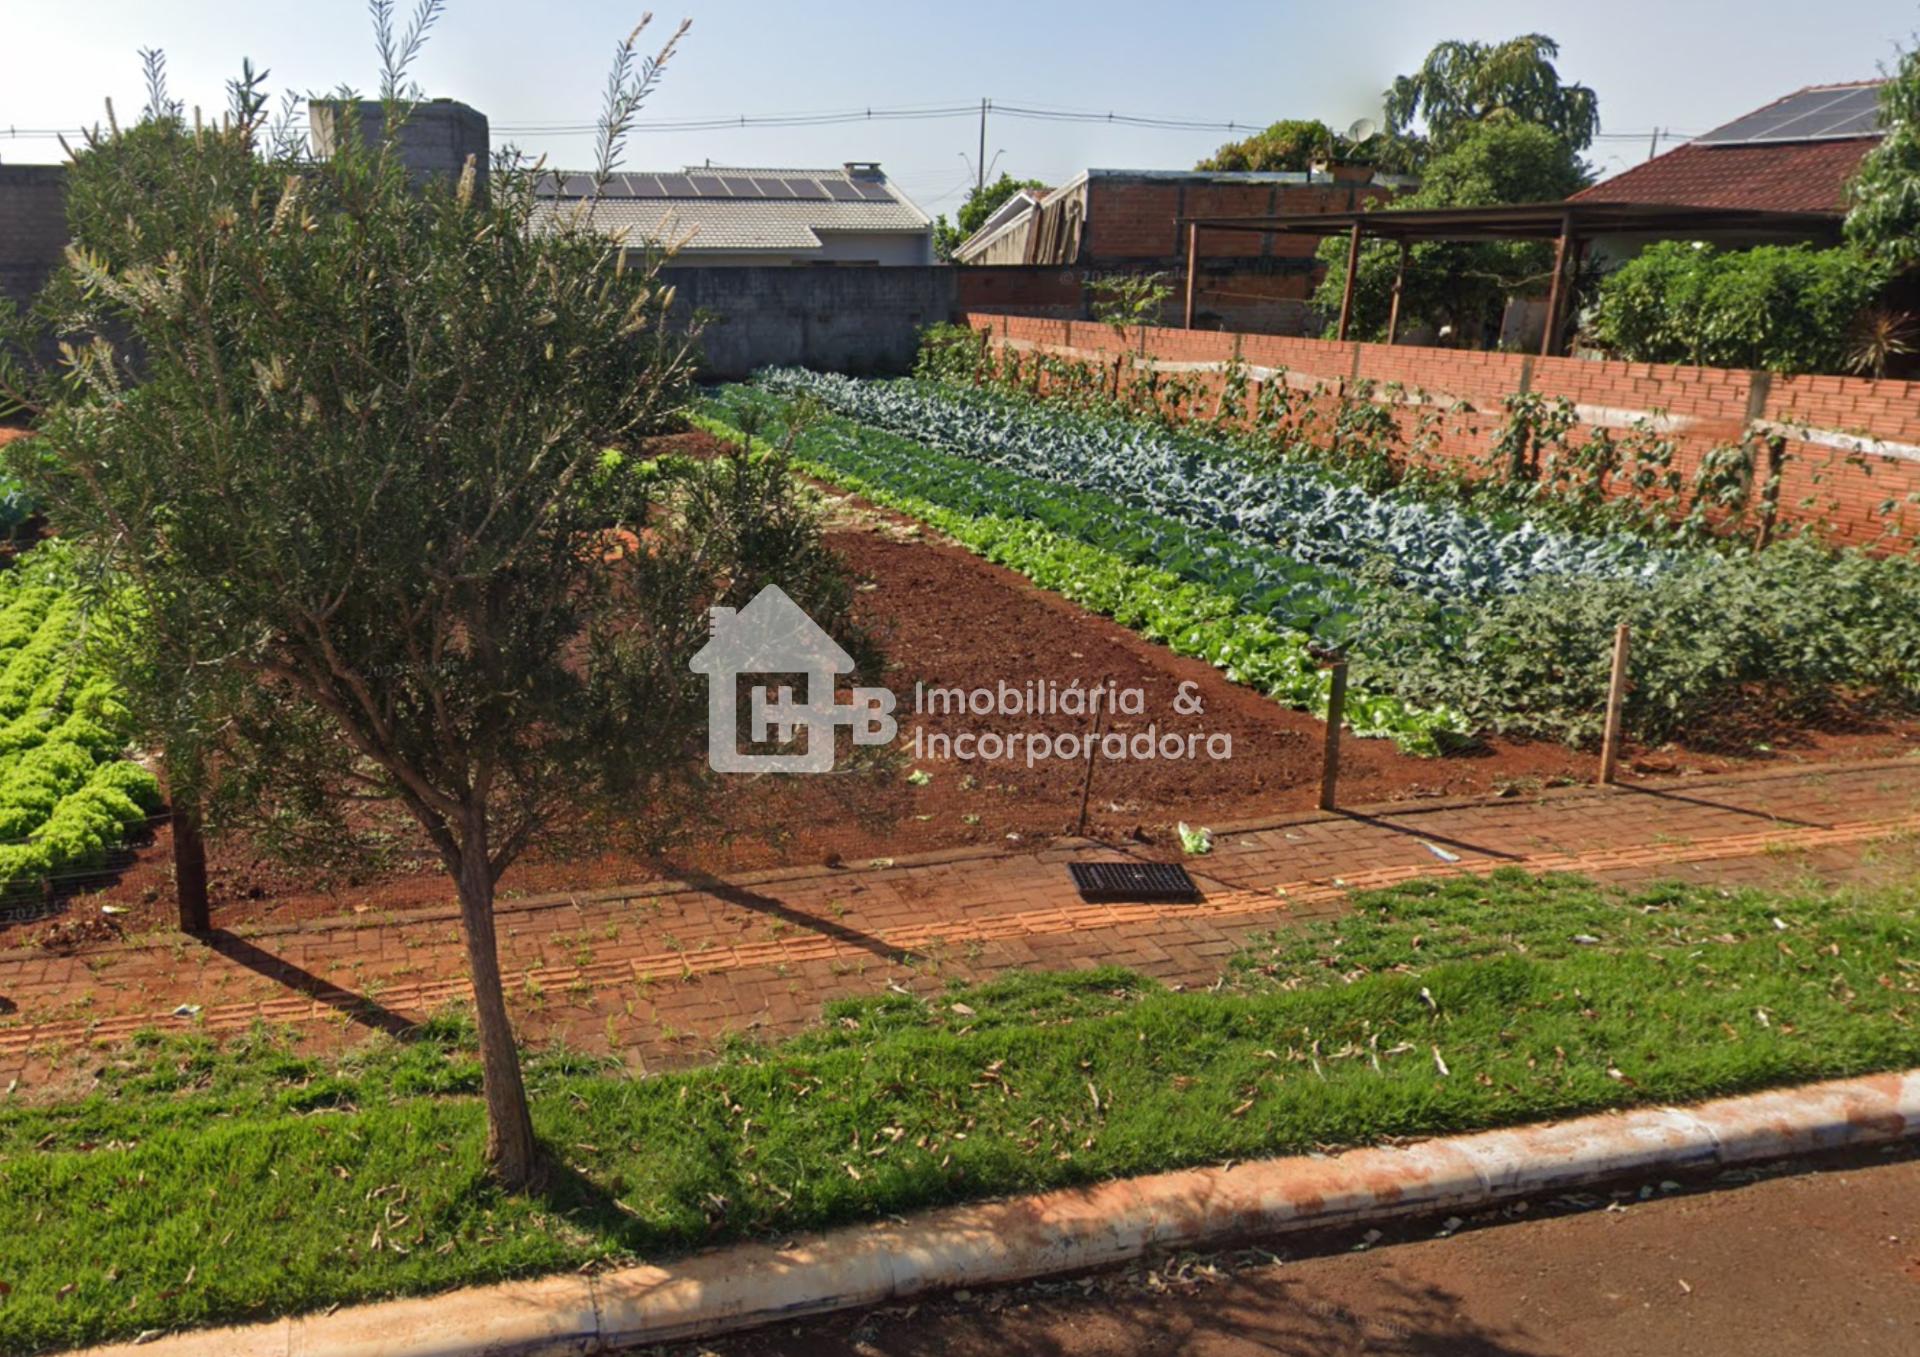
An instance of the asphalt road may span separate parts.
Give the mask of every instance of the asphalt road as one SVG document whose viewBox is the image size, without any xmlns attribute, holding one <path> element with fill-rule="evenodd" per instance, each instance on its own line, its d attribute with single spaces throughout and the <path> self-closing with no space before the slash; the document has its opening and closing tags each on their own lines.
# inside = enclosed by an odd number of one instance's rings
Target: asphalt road
<svg viewBox="0 0 1920 1357">
<path fill-rule="evenodd" d="M 1686 1354 L 1797 1357 L 1834 1354 L 1920 1354 L 1920 1157 L 1862 1155 L 1818 1168 L 1724 1177 L 1712 1185 L 1641 1184 L 1586 1199 L 1531 1203 L 1462 1222 L 1427 1222 L 1370 1242 L 1356 1230 L 1312 1240 L 1315 1256 L 1301 1256 L 1297 1241 L 1202 1258 L 1164 1259 L 1119 1273 L 901 1306 L 732 1337 L 680 1352 L 733 1357 L 998 1357 L 1026 1353 L 1076 1357 L 1141 1354 L 1241 1357 L 1272 1353 L 1472 1357 L 1682 1357 Z"/>
</svg>

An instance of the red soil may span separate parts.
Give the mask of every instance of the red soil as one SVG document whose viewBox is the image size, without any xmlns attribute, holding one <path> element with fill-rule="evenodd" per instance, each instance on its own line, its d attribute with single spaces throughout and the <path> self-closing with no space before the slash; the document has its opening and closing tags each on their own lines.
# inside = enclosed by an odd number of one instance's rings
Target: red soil
<svg viewBox="0 0 1920 1357">
<path fill-rule="evenodd" d="M 717 821 L 664 857 L 633 849 L 567 859 L 532 857 L 509 870 L 501 890 L 519 894 L 590 888 L 671 875 L 890 857 L 937 849 L 1039 839 L 1075 830 L 1088 771 L 1085 761 L 967 761 L 914 753 L 914 735 L 1009 731 L 1082 735 L 1090 724 L 1084 715 L 962 717 L 913 714 L 915 686 L 995 689 L 999 684 L 1112 685 L 1141 693 L 1141 714 L 1115 716 L 1103 729 L 1130 738 L 1154 724 L 1161 733 L 1229 736 L 1232 757 L 1106 762 L 1093 764 L 1085 833 L 1170 846 L 1174 822 L 1217 824 L 1312 807 L 1318 795 L 1324 724 L 1230 683 L 1209 665 L 1182 658 L 897 518 L 853 507 L 838 517 L 828 540 L 862 582 L 859 611 L 890 659 L 885 681 L 898 697 L 899 738 L 885 766 L 849 776 L 737 779 L 715 810 Z M 392 862 L 349 880 L 330 880 L 268 859 L 241 835 L 217 840 L 209 848 L 215 918 L 223 926 L 441 904 L 452 895 L 438 862 L 403 835 Z M 1385 740 L 1342 739 L 1341 801 L 1347 805 L 1484 794 L 1524 795 L 1544 785 L 1593 777 L 1596 758 L 1555 744 L 1494 741 L 1469 754 L 1429 760 L 1400 754 Z M 164 828 L 113 881 L 40 922 L 0 926 L 0 945 L 94 932 L 171 926 L 170 852 Z M 1831 761 L 1899 756 L 1915 748 L 1918 727 L 1908 724 L 1773 737 L 1772 749 L 1738 757 L 1677 747 L 1630 752 L 1628 768 L 1662 774 L 1721 771 L 1768 760 Z M 1183 684 L 1201 708 L 1190 716 L 1174 708 Z M 103 902 L 127 912 L 102 919 Z M 908 780 L 914 770 L 931 777 L 923 786 Z"/>
</svg>

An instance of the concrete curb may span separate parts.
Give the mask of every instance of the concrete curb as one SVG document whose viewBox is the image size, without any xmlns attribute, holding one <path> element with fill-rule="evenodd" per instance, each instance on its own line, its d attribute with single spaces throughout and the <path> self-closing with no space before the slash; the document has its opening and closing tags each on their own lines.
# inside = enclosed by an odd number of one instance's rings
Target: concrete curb
<svg viewBox="0 0 1920 1357">
<path fill-rule="evenodd" d="M 91 1357 L 496 1357 L 591 1353 L 702 1336 L 958 1287 L 980 1287 L 1113 1265 L 1157 1249 L 1218 1245 L 1238 1239 L 1487 1204 L 1641 1173 L 1718 1167 L 1920 1136 L 1920 1069 L 1719 1100 L 1686 1108 L 1653 1108 L 1323 1157 L 1304 1156 L 1166 1174 L 928 1213 L 905 1223 L 848 1228 L 786 1245 L 744 1244 L 657 1266 L 483 1287 L 241 1327 L 183 1333 L 148 1343 L 87 1350 Z"/>
</svg>

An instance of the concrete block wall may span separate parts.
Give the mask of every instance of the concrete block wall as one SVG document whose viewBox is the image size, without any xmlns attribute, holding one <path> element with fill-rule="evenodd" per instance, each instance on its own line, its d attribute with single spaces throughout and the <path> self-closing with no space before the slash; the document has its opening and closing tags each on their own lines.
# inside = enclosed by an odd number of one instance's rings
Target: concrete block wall
<svg viewBox="0 0 1920 1357">
<path fill-rule="evenodd" d="M 417 103 L 408 108 L 398 136 L 400 156 L 415 186 L 433 178 L 457 182 L 470 157 L 474 161 L 478 180 L 483 189 L 490 159 L 490 131 L 487 116 L 459 101 L 441 98 Z M 386 113 L 380 101 L 366 100 L 349 103 L 333 100 L 316 100 L 309 103 L 310 143 L 315 157 L 329 159 L 354 131 L 368 144 L 376 144 L 383 134 Z"/>
<path fill-rule="evenodd" d="M 1792 377 L 1733 370 L 1339 342 L 1286 336 L 1142 328 L 1121 334 L 1095 323 L 982 312 L 961 313 L 959 322 L 990 333 L 993 343 L 1111 366 L 1118 354 L 1129 355 L 1133 364 L 1200 380 L 1217 394 L 1229 363 L 1246 364 L 1255 383 L 1284 380 L 1323 420 L 1364 382 L 1372 399 L 1388 404 L 1409 436 L 1420 426 L 1433 441 L 1428 458 L 1472 470 L 1484 465 L 1504 423 L 1506 398 L 1524 392 L 1572 401 L 1577 412 L 1576 440 L 1600 428 L 1624 438 L 1640 423 L 1673 442 L 1674 466 L 1689 483 L 1710 452 L 1753 435 L 1781 439 L 1779 514 L 1784 524 L 1808 524 L 1835 542 L 1905 548 L 1920 531 L 1920 382 L 1819 376 Z"/>
<path fill-rule="evenodd" d="M 712 267 L 691 266 L 666 268 L 662 276 L 676 288 L 675 314 L 686 317 L 699 310 L 714 316 L 702 337 L 708 376 L 735 379 L 763 366 L 791 364 L 855 374 L 905 373 L 913 364 L 922 327 L 945 321 L 954 309 L 954 269 L 946 266 L 866 268 Z"/>
<path fill-rule="evenodd" d="M 59 264 L 68 238 L 64 204 L 66 172 L 62 165 L 0 165 L 0 295 L 23 305 L 32 299 Z"/>
</svg>

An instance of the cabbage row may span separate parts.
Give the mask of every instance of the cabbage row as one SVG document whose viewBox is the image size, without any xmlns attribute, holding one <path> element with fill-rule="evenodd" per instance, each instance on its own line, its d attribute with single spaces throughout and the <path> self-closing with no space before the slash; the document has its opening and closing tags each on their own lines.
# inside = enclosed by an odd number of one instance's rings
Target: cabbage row
<svg viewBox="0 0 1920 1357">
<path fill-rule="evenodd" d="M 1266 616 L 1280 626 L 1303 631 L 1329 649 L 1345 643 L 1370 591 L 1345 575 L 1295 560 L 1271 547 L 1244 542 L 1218 530 L 1199 528 L 1116 501 L 1110 495 L 1043 480 L 935 450 L 898 434 L 840 420 L 815 421 L 819 434 L 807 443 L 809 457 L 830 463 L 837 474 L 849 473 L 969 515 L 1012 515 L 1029 519 L 1137 564 L 1146 564 L 1202 584 L 1234 600 L 1237 610 Z M 736 427 L 749 417 L 768 428 L 782 423 L 786 402 L 770 392 L 733 386 L 714 396 L 711 409 Z"/>
<path fill-rule="evenodd" d="M 1359 601 L 1354 587 L 1329 580 L 1316 588 L 1317 571 L 1211 549 L 1154 517 L 1100 500 L 1063 495 L 1061 487 L 985 467 L 843 419 L 812 418 L 798 432 L 791 451 L 800 469 L 921 520 L 976 552 L 1177 652 L 1215 664 L 1233 681 L 1324 717 L 1328 700 L 1328 675 L 1315 658 L 1311 636 L 1284 620 L 1285 607 L 1249 607 L 1251 578 L 1297 577 L 1278 594 L 1306 616 L 1318 617 L 1322 589 L 1342 590 L 1348 602 Z M 1469 732 L 1464 716 L 1443 705 L 1415 706 L 1374 685 L 1350 686 L 1345 709 L 1346 722 L 1357 735 L 1389 738 L 1407 752 L 1432 755 Z M 735 386 L 715 395 L 696 424 L 733 438 L 743 426 L 781 432 L 782 405 L 762 392 Z"/>
<path fill-rule="evenodd" d="M 124 757 L 129 717 L 111 680 L 89 671 L 77 656 L 83 618 L 79 597 L 58 584 L 59 549 L 42 546 L 0 575 L 0 899 L 36 890 L 49 880 L 100 869 L 115 846 L 161 804 L 154 775 Z"/>
<path fill-rule="evenodd" d="M 779 368 L 758 375 L 760 386 L 785 396 L 810 396 L 831 411 L 991 466 L 1090 492 L 1249 544 L 1279 550 L 1294 561 L 1348 574 L 1384 571 L 1393 584 L 1443 603 L 1470 602 L 1520 591 L 1539 579 L 1650 580 L 1686 563 L 1685 555 L 1624 534 L 1593 536 L 1547 530 L 1531 522 L 1503 529 L 1453 507 L 1397 494 L 1373 494 L 1309 467 L 1250 467 L 1190 436 L 1077 411 L 913 380 L 879 381 Z"/>
</svg>

